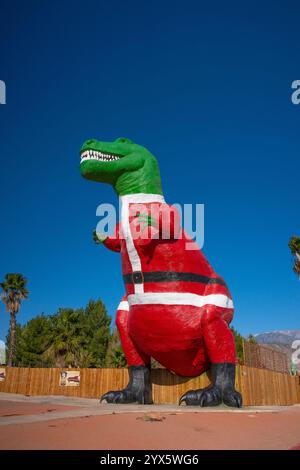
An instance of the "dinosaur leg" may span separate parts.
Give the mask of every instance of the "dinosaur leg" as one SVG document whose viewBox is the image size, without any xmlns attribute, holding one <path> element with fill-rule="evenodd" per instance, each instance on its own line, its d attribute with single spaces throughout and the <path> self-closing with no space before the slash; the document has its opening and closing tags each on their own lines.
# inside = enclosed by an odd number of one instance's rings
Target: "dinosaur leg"
<svg viewBox="0 0 300 470">
<path fill-rule="evenodd" d="M 242 407 L 242 398 L 239 392 L 235 391 L 235 362 L 236 356 L 234 340 L 232 333 L 217 307 L 212 306 L 205 309 L 202 320 L 202 331 L 205 344 L 208 355 L 211 362 L 211 375 L 212 381 L 211 385 L 203 389 L 192 390 L 183 395 L 180 400 L 180 403 L 185 401 L 187 405 L 214 406 L 224 403 L 229 406 L 238 407 Z"/>
<path fill-rule="evenodd" d="M 128 384 L 125 389 L 118 391 L 110 391 L 106 393 L 101 397 L 100 402 L 115 403 L 129 403 L 152 404 L 152 394 L 150 376 L 150 357 L 141 352 L 136 348 L 131 339 L 128 332 L 128 326 L 129 306 L 125 296 L 119 305 L 116 317 L 116 324 L 118 329 L 123 350 L 128 364 L 129 380 Z"/>
</svg>

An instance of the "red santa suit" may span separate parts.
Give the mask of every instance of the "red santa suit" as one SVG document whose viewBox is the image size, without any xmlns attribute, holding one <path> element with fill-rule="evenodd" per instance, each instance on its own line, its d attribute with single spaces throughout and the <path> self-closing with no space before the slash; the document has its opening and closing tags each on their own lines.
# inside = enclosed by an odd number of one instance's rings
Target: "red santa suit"
<svg viewBox="0 0 300 470">
<path fill-rule="evenodd" d="M 116 321 L 123 349 L 129 366 L 148 365 L 152 357 L 172 372 L 184 376 L 197 376 L 209 368 L 210 363 L 235 362 L 236 358 L 233 336 L 228 326 L 233 316 L 233 302 L 227 286 L 221 277 L 216 274 L 197 245 L 179 225 L 179 214 L 175 208 L 166 204 L 162 195 L 153 194 L 134 194 L 121 197 L 121 222 L 117 225 L 115 235 L 106 239 L 104 243 L 107 248 L 122 253 L 122 270 L 126 293 L 118 307 Z"/>
</svg>

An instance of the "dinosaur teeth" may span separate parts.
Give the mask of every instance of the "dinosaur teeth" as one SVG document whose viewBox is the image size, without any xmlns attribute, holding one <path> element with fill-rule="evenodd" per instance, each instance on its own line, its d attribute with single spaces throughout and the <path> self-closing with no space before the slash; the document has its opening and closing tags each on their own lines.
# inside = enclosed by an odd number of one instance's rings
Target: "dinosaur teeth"
<svg viewBox="0 0 300 470">
<path fill-rule="evenodd" d="M 86 150 L 81 153 L 81 162 L 88 160 L 95 160 L 109 162 L 119 160 L 121 157 L 112 154 L 108 154 L 93 150 Z"/>
</svg>

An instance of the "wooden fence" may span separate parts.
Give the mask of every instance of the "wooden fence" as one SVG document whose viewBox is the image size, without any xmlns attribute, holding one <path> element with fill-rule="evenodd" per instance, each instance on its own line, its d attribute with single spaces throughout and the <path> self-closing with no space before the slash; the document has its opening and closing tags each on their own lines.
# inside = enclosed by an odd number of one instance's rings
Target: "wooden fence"
<svg viewBox="0 0 300 470">
<path fill-rule="evenodd" d="M 243 353 L 244 359 L 243 361 L 245 365 L 250 367 L 267 369 L 272 370 L 278 372 L 289 373 L 290 369 L 290 362 L 288 356 L 288 354 L 282 351 L 279 351 L 268 345 L 254 344 L 247 341 L 243 341 Z"/>
<path fill-rule="evenodd" d="M 33 396 L 42 395 L 64 395 L 69 396 L 97 398 L 107 391 L 120 389 L 127 385 L 128 377 L 127 369 L 80 369 L 80 386 L 59 386 L 61 368 L 14 368 L 7 367 L 5 380 L 0 381 L 0 392 L 16 393 Z M 244 405 L 289 405 L 300 403 L 300 376 L 294 376 L 263 369 L 257 369 L 245 366 L 238 366 L 236 382 L 236 387 L 243 395 Z M 158 404 L 166 403 L 176 404 L 182 394 L 188 390 L 206 387 L 209 383 L 208 375 L 204 374 L 196 378 L 183 378 L 172 374 L 165 369 L 154 369 L 152 373 L 153 395 L 154 402 Z"/>
</svg>

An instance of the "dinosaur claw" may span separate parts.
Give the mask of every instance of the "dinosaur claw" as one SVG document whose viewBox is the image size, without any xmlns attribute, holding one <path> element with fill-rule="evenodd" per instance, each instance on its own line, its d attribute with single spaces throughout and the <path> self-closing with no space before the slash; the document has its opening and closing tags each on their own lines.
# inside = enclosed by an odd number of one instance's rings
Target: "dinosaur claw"
<svg viewBox="0 0 300 470">
<path fill-rule="evenodd" d="M 207 402 L 206 397 L 206 396 L 207 395 L 203 394 L 200 396 L 199 403 L 200 407 L 204 407 L 206 404 L 206 400 Z"/>
<path fill-rule="evenodd" d="M 110 391 L 112 392 L 108 392 L 101 396 L 100 401 L 100 403 L 117 403 L 121 395 L 121 394 L 119 391 L 115 392 Z"/>
<path fill-rule="evenodd" d="M 191 390 L 187 392 L 180 398 L 179 405 L 184 401 L 187 406 L 194 406 L 198 405 L 198 400 L 197 391 L 193 390 Z"/>
<path fill-rule="evenodd" d="M 185 393 L 184 395 L 182 395 L 179 401 L 179 407 L 184 401 L 186 405 L 186 403 L 187 397 Z"/>
<path fill-rule="evenodd" d="M 223 400 L 224 404 L 230 407 L 242 408 L 242 397 L 240 393 L 235 390 L 228 390 L 230 391 L 226 391 L 223 396 Z"/>
<path fill-rule="evenodd" d="M 242 407 L 242 398 L 240 394 L 235 398 L 235 399 L 237 407 L 240 408 Z"/>
<path fill-rule="evenodd" d="M 103 403 L 108 403 L 110 402 L 109 397 L 110 392 L 109 392 L 107 393 L 106 393 L 100 397 L 100 404 Z"/>
</svg>

